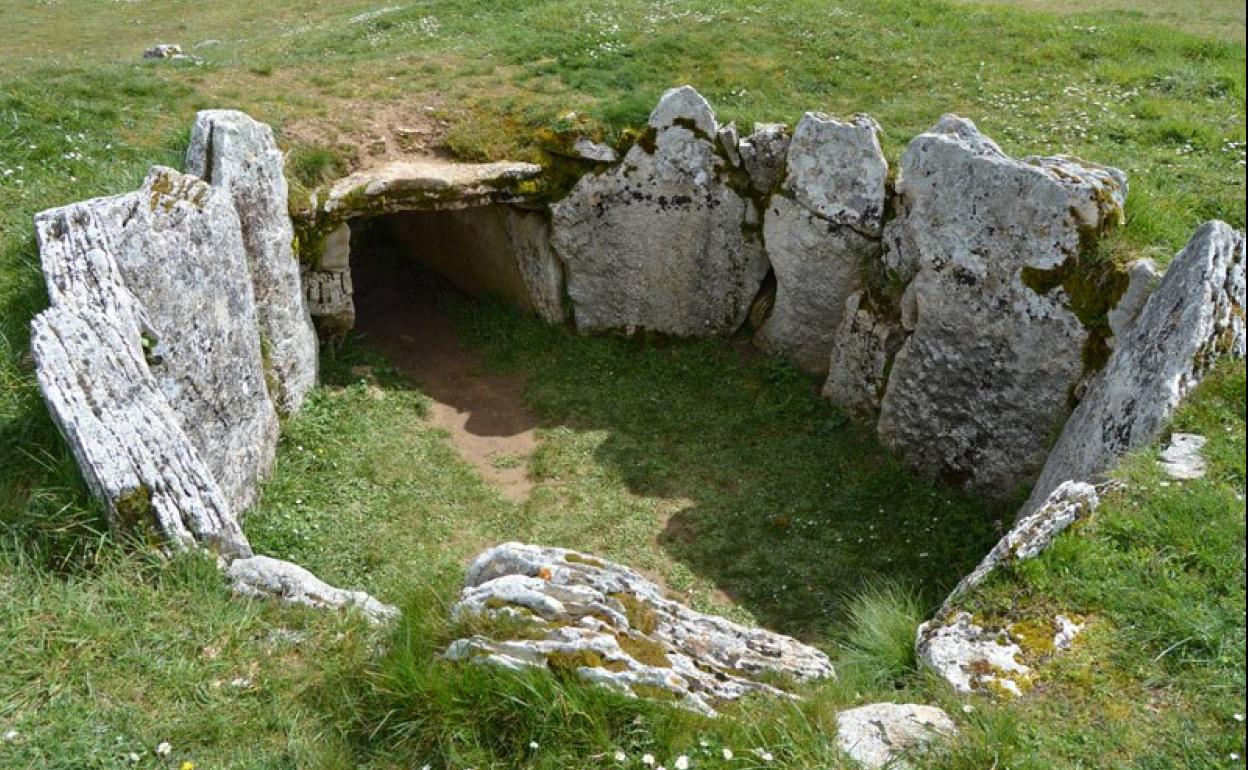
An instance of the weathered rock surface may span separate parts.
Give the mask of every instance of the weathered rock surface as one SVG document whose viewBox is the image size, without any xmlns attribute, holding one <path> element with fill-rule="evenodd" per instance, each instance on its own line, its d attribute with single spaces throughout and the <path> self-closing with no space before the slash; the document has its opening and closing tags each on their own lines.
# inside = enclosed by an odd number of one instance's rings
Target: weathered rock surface
<svg viewBox="0 0 1248 770">
<path fill-rule="evenodd" d="M 561 325 L 568 319 L 564 303 L 565 293 L 564 268 L 551 243 L 551 228 L 548 218 L 543 214 L 509 206 L 503 213 L 503 222 L 508 241 L 527 290 L 528 304 L 537 316 L 550 324 Z"/>
<path fill-rule="evenodd" d="M 459 620 L 471 615 L 526 620 L 531 626 L 515 638 L 495 639 L 479 636 L 457 640 L 447 649 L 447 658 L 512 668 L 545 667 L 569 673 L 634 696 L 672 699 L 703 713 L 714 713 L 714 703 L 756 692 L 785 696 L 783 691 L 760 680 L 764 676 L 786 675 L 803 682 L 835 676 L 832 665 L 823 653 L 787 637 L 696 612 L 663 597 L 660 589 L 629 568 L 568 550 L 510 543 L 486 551 L 469 566 L 464 592 L 452 612 Z"/>
<path fill-rule="evenodd" d="M 1103 475 L 1121 455 L 1156 438 L 1179 404 L 1223 355 L 1243 358 L 1245 351 L 1245 235 L 1216 220 L 1202 226 L 1178 255 L 1126 334 L 1120 339 L 1107 364 L 1066 423 L 1021 514 L 1039 505 L 1052 489 L 1067 479 L 1093 480 Z"/>
<path fill-rule="evenodd" d="M 1207 465 L 1201 451 L 1207 443 L 1207 438 L 1196 434 L 1174 433 L 1169 443 L 1159 455 L 1159 463 L 1165 475 L 1178 480 L 1195 480 L 1207 474 Z"/>
<path fill-rule="evenodd" d="M 904 341 L 904 333 L 899 322 L 888 315 L 876 312 L 864 291 L 857 291 L 846 300 L 843 319 L 832 336 L 832 347 L 828 376 L 822 390 L 823 395 L 851 412 L 861 416 L 874 418 L 878 414 L 879 406 L 885 388 L 889 365 Z"/>
<path fill-rule="evenodd" d="M 768 194 L 774 190 L 781 179 L 790 142 L 790 138 L 787 128 L 784 124 L 755 124 L 753 132 L 739 141 L 736 151 L 741 166 L 749 176 L 751 185 L 755 191 L 761 194 Z"/>
<path fill-rule="evenodd" d="M 911 767 L 905 760 L 905 754 L 919 749 L 936 740 L 953 736 L 958 732 L 955 723 L 942 709 L 926 705 L 887 703 L 876 703 L 842 712 L 837 715 L 837 744 L 839 749 L 862 766 L 871 770 L 888 767 L 898 770 Z"/>
<path fill-rule="evenodd" d="M 1077 520 L 1087 516 L 1099 506 L 1099 496 L 1095 487 L 1083 482 L 1067 481 L 1055 489 L 1037 510 L 1018 520 L 974 570 L 961 580 L 945 601 L 943 609 L 949 610 L 955 601 L 980 584 L 1000 566 L 1023 561 L 1036 557 L 1050 546 L 1057 536 Z"/>
<path fill-rule="evenodd" d="M 157 44 L 150 47 L 144 51 L 142 58 L 146 60 L 158 60 L 169 59 L 182 56 L 184 52 L 179 44 Z"/>
<path fill-rule="evenodd" d="M 653 145 L 643 141 L 629 150 L 622 163 L 600 174 L 584 176 L 566 198 L 552 206 L 553 244 L 564 264 L 575 324 L 582 331 L 646 329 L 681 336 L 729 334 L 741 325 L 767 271 L 767 261 L 756 233 L 759 211 L 724 181 L 729 165 L 715 150 L 716 123 L 708 104 L 689 87 L 668 91 L 649 119 L 656 134 Z"/>
<path fill-rule="evenodd" d="M 999 691 L 1016 696 L 1023 693 L 1023 683 L 1032 670 L 1022 662 L 1023 649 L 1004 631 L 999 629 L 986 629 L 976 624 L 969 613 L 959 612 L 946 622 L 931 621 L 919 627 L 917 650 L 920 660 L 952 685 L 957 692 L 967 693 L 979 690 Z"/>
<path fill-rule="evenodd" d="M 764 220 L 764 240 L 777 283 L 774 307 L 755 340 L 765 351 L 787 357 L 804 369 L 817 374 L 827 374 L 834 333 L 844 316 L 846 299 L 862 286 L 864 266 L 878 256 L 888 167 L 878 141 L 878 126 L 866 116 L 856 116 L 851 123 L 808 112 L 798 124 L 788 150 L 783 194 L 772 196 Z"/>
<path fill-rule="evenodd" d="M 541 167 L 530 163 L 507 161 L 488 163 L 458 163 L 426 159 L 418 161 L 397 161 L 355 173 L 335 182 L 322 194 L 314 195 L 313 206 L 321 214 L 336 217 L 341 221 L 354 216 L 369 216 L 400 211 L 456 209 L 523 201 L 526 197 L 523 183 L 536 177 L 541 171 Z"/>
<path fill-rule="evenodd" d="M 1027 284 L 1024 271 L 1048 272 L 1079 263 L 1080 240 L 1110 227 L 1121 220 L 1127 182 L 1119 171 L 1062 158 L 1010 159 L 969 121 L 946 115 L 932 130 L 913 140 L 902 158 L 899 215 L 885 230 L 886 263 L 901 276 L 914 275 L 902 299 L 902 323 L 911 334 L 896 356 L 881 407 L 878 431 L 884 443 L 898 450 L 912 467 L 930 476 L 1003 498 L 1034 477 L 1045 459 L 1048 442 L 1067 417 L 1072 389 L 1084 375 L 1083 351 L 1090 334 L 1071 308 L 1070 298 L 1059 285 L 1043 295 Z"/>
<path fill-rule="evenodd" d="M 1116 345 L 1119 339 L 1125 336 L 1143 308 L 1148 298 L 1158 285 L 1165 274 L 1151 259 L 1144 258 L 1133 261 L 1127 266 L 1128 284 L 1126 289 L 1117 305 L 1108 312 L 1107 321 L 1113 336 L 1108 341 L 1111 346 Z"/>
<path fill-rule="evenodd" d="M 238 217 L 227 192 L 168 168 L 154 167 L 139 192 L 90 201 L 42 213 L 36 219 L 45 275 L 53 305 L 66 310 L 110 314 L 119 312 L 118 290 L 96 288 L 95 266 L 108 260 L 116 265 L 121 283 L 141 310 L 128 312 L 142 317 L 141 331 L 147 367 L 233 512 L 244 510 L 254 501 L 259 480 L 267 474 L 274 456 L 278 427 L 277 416 L 266 389 L 256 311 Z M 132 335 L 137 324 L 120 318 L 117 327 Z"/>
<path fill-rule="evenodd" d="M 288 191 L 283 169 L 283 158 L 270 128 L 241 112 L 229 110 L 208 110 L 197 113 L 186 158 L 186 171 L 228 191 L 240 221 L 270 379 L 275 391 L 271 394 L 280 412 L 295 413 L 317 380 L 318 346 L 300 279 L 300 269 L 292 248 L 293 230 L 288 212 Z"/>
<path fill-rule="evenodd" d="M 375 624 L 393 619 L 399 615 L 397 608 L 381 602 L 365 592 L 340 589 L 326 584 L 306 569 L 293 563 L 261 555 L 236 559 L 229 564 L 225 572 L 236 595 L 257 598 L 269 598 L 310 607 L 335 609 L 356 608 Z"/>
</svg>

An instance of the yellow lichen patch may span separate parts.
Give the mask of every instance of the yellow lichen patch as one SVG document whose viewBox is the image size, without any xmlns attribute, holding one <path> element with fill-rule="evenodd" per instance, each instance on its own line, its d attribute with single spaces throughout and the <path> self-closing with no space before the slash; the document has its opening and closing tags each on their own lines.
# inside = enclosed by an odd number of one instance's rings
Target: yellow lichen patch
<svg viewBox="0 0 1248 770">
<path fill-rule="evenodd" d="M 665 668 L 669 668 L 673 665 L 667 655 L 665 646 L 660 643 L 638 634 L 617 634 L 615 638 L 623 651 L 639 663 L 650 666 Z"/>
<path fill-rule="evenodd" d="M 1053 654 L 1056 650 L 1054 639 L 1057 630 L 1051 622 L 1040 619 L 1027 619 L 1010 624 L 1006 630 L 1010 637 L 1023 651 L 1024 655 L 1031 659 L 1047 657 Z"/>
<path fill-rule="evenodd" d="M 610 598 L 620 603 L 631 628 L 645 635 L 650 635 L 658 628 L 658 617 L 654 610 L 645 602 L 630 594 L 622 593 L 609 594 Z"/>
</svg>

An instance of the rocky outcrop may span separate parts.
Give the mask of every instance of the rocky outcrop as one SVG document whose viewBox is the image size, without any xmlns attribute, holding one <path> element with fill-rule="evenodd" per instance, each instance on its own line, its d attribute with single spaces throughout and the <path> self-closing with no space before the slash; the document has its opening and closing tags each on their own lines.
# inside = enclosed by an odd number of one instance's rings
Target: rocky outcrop
<svg viewBox="0 0 1248 770">
<path fill-rule="evenodd" d="M 950 738 L 957 733 L 956 725 L 943 710 L 935 707 L 915 704 L 877 703 L 841 712 L 837 716 L 837 747 L 862 767 L 872 770 L 887 767 L 899 770 L 912 767 L 906 760 L 906 755 L 921 749 L 936 740 Z"/>
<path fill-rule="evenodd" d="M 1245 355 L 1245 236 L 1224 223 L 1215 221 L 1201 226 L 1173 262 L 1125 335 L 1118 342 L 1103 371 L 1093 383 L 1065 425 L 1022 512 L 1023 516 L 1043 501 L 1050 491 L 1068 479 L 1089 480 L 1100 478 L 1121 455 L 1156 438 L 1182 400 L 1223 355 L 1241 358 Z"/>
<path fill-rule="evenodd" d="M 358 609 L 370 622 L 380 623 L 394 619 L 399 615 L 397 608 L 380 602 L 366 592 L 344 590 L 328 585 L 304 568 L 290 562 L 260 555 L 233 560 L 225 570 L 235 595 L 256 598 L 276 599 L 286 603 L 326 609 Z"/>
<path fill-rule="evenodd" d="M 865 291 L 857 291 L 845 301 L 844 315 L 832 338 L 832 346 L 828 377 L 823 386 L 822 394 L 838 405 L 861 417 L 876 418 L 883 395 L 891 362 L 904 341 L 904 332 L 899 322 L 888 312 L 879 312 Z"/>
<path fill-rule="evenodd" d="M 717 152 L 715 116 L 706 101 L 690 87 L 668 90 L 650 117 L 649 127 L 654 137 L 634 144 L 621 163 L 599 174 L 583 176 L 566 198 L 552 206 L 552 242 L 566 268 L 567 289 L 578 331 L 645 329 L 680 336 L 701 336 L 731 333 L 741 325 L 768 269 L 758 232 L 759 210 L 728 184 L 729 163 Z"/>
<path fill-rule="evenodd" d="M 486 551 L 469 567 L 465 588 L 452 613 L 457 620 L 489 618 L 506 619 L 507 635 L 500 639 L 481 634 L 455 641 L 446 651 L 446 657 L 515 669 L 544 668 L 575 675 L 629 695 L 675 701 L 698 712 L 714 714 L 714 704 L 757 692 L 783 696 L 787 693 L 764 680 L 785 677 L 801 682 L 834 677 L 832 665 L 823 653 L 787 637 L 696 612 L 663 596 L 659 588 L 628 568 L 581 553 L 560 549 L 510 543 Z"/>
<path fill-rule="evenodd" d="M 898 216 L 884 231 L 887 264 L 901 279 L 913 275 L 901 300 L 901 320 L 909 335 L 893 362 L 877 428 L 882 441 L 899 451 L 911 466 L 929 476 L 1004 498 L 1032 479 L 1043 463 L 1050 439 L 1068 416 L 1073 389 L 1085 374 L 1084 349 L 1092 335 L 1073 308 L 1071 295 L 1058 278 L 1079 274 L 1081 243 L 1121 221 L 1127 181 L 1119 171 L 1063 158 L 1011 159 L 967 120 L 947 115 L 930 131 L 913 140 L 902 158 Z"/>
<path fill-rule="evenodd" d="M 817 374 L 827 374 L 834 333 L 844 316 L 847 297 L 861 288 L 866 266 L 878 256 L 888 169 L 878 139 L 879 127 L 869 118 L 857 115 L 850 123 L 809 112 L 800 121 L 789 144 L 782 193 L 771 197 L 764 220 L 764 236 L 768 257 L 776 275 L 776 294 L 773 310 L 755 337 L 761 349 L 789 358 L 804 369 Z"/>
<path fill-rule="evenodd" d="M 1174 433 L 1159 457 L 1159 464 L 1163 472 L 1171 478 L 1178 480 L 1192 480 L 1204 477 L 1207 472 L 1207 464 L 1202 454 L 1202 450 L 1207 443 L 1207 438 L 1196 434 Z"/>
<path fill-rule="evenodd" d="M 287 414 L 296 412 L 317 379 L 318 345 L 301 285 L 299 265 L 293 251 L 293 230 L 287 206 L 288 192 L 283 169 L 283 157 L 269 127 L 240 112 L 229 110 L 208 110 L 197 113 L 186 158 L 186 171 L 228 191 L 241 224 L 267 370 L 278 410 Z"/>
</svg>

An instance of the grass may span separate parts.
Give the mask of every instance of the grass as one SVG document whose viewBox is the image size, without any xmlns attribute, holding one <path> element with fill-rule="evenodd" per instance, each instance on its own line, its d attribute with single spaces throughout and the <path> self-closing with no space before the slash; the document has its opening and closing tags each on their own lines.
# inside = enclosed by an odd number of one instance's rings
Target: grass
<svg viewBox="0 0 1248 770">
<path fill-rule="evenodd" d="M 1044 667 L 1042 688 L 1015 704 L 958 698 L 914 667 L 907 638 L 922 615 L 995 538 L 1000 512 L 913 480 L 787 366 L 742 358 L 730 343 L 575 338 L 484 304 L 458 308 L 459 332 L 499 371 L 531 370 L 530 405 L 541 420 L 542 446 L 529 465 L 537 490 L 523 506 L 501 499 L 423 419 L 426 397 L 357 344 L 326 351 L 325 385 L 286 427 L 276 470 L 246 528 L 260 550 L 301 561 L 335 583 L 366 588 L 407 609 L 401 625 L 382 637 L 355 619 L 229 599 L 213 566 L 193 557 L 164 561 L 112 540 L 38 397 L 28 353 L 28 319 L 46 304 L 29 220 L 39 209 L 135 187 L 152 162 L 178 166 L 195 109 L 238 106 L 273 124 L 290 146 L 293 181 L 305 188 L 350 167 L 342 142 L 414 120 L 435 121 L 446 149 L 468 158 L 532 157 L 534 135 L 574 108 L 613 134 L 642 121 L 664 87 L 691 81 L 710 98 L 725 121 L 796 120 L 805 109 L 874 114 L 892 160 L 945 110 L 970 116 L 1012 153 L 1067 152 L 1123 167 L 1132 178 L 1127 225 L 1111 245 L 1118 255 L 1170 257 L 1200 222 L 1214 216 L 1244 227 L 1245 55 L 1241 4 L 1101 0 L 1076 14 L 1061 0 L 990 4 L 848 0 L 434 1 L 351 22 L 382 3 L 282 1 L 147 4 L 8 0 L 0 82 L 0 768 L 174 767 L 187 760 L 202 768 L 607 767 L 615 750 L 667 763 L 686 753 L 697 767 L 844 767 L 831 742 L 838 709 L 876 699 L 943 704 L 963 725 L 963 739 L 924 768 L 1206 768 L 1243 766 L 1244 660 L 1244 366 L 1228 364 L 1190 401 L 1174 425 L 1211 437 L 1209 478 L 1165 486 L 1146 447 L 1121 469 L 1131 485 L 1041 559 L 991 581 L 976 597 L 978 614 L 1024 621 L 1058 609 L 1090 620 L 1085 643 Z M 821 645 L 836 657 L 842 680 L 812 690 L 801 705 L 748 701 L 714 722 L 541 675 L 520 677 L 442 664 L 433 654 L 454 632 L 444 617 L 469 555 L 506 538 L 591 550 L 642 568 L 692 605 L 769 625 Z M 179 41 L 203 64 L 141 64 L 143 47 Z M 167 760 L 153 753 L 161 740 L 174 745 Z"/>
</svg>

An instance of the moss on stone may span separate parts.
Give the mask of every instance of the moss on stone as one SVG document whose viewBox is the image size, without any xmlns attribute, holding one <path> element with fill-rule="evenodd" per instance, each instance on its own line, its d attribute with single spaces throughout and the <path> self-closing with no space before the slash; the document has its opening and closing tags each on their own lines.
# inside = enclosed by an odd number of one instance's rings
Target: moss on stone
<svg viewBox="0 0 1248 770">
<path fill-rule="evenodd" d="M 632 629 L 646 635 L 652 635 L 658 627 L 658 617 L 653 608 L 645 602 L 630 594 L 622 593 L 609 594 L 609 598 L 613 599 L 621 604 L 625 615 Z"/>
<path fill-rule="evenodd" d="M 575 553 L 570 553 L 564 556 L 564 560 L 569 563 L 578 564 L 582 564 L 590 567 L 599 568 L 605 568 L 605 564 L 600 560 Z"/>
<path fill-rule="evenodd" d="M 639 634 L 622 633 L 614 636 L 623 651 L 638 662 L 652 667 L 671 668 L 672 664 L 664 645 Z"/>
</svg>

